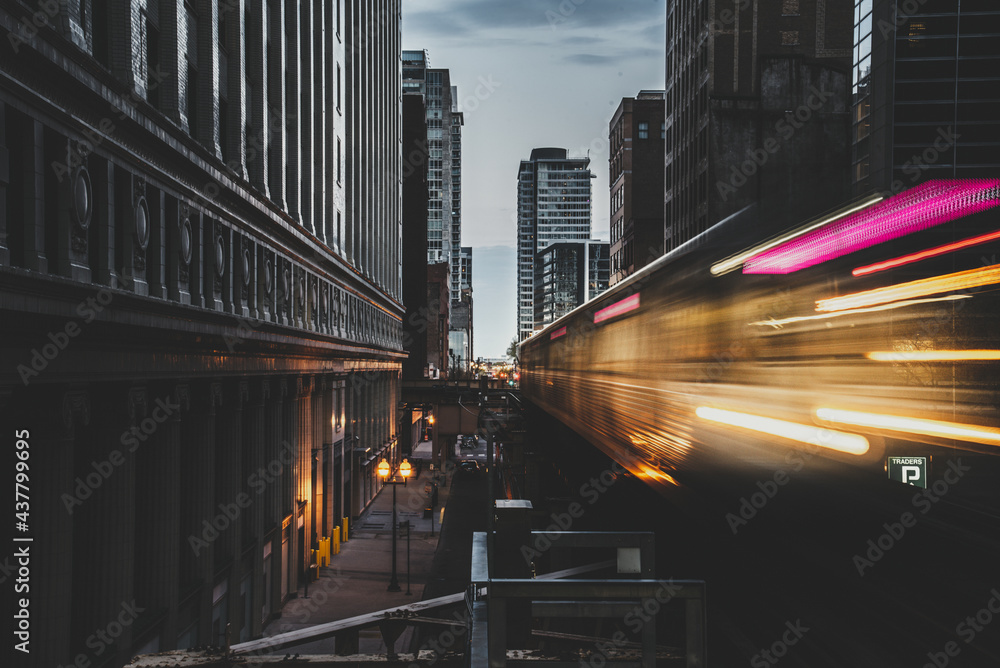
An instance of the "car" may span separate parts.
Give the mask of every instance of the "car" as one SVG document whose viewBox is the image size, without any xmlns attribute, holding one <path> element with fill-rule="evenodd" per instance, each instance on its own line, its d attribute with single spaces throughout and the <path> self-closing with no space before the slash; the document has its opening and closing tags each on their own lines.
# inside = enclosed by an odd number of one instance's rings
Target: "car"
<svg viewBox="0 0 1000 668">
<path fill-rule="evenodd" d="M 462 436 L 461 439 L 461 448 L 466 449 L 473 449 L 478 447 L 478 441 L 477 437 L 473 436 Z"/>
<path fill-rule="evenodd" d="M 463 460 L 457 463 L 457 472 L 459 473 L 477 475 L 481 473 L 484 470 L 478 461 L 472 460 Z"/>
</svg>

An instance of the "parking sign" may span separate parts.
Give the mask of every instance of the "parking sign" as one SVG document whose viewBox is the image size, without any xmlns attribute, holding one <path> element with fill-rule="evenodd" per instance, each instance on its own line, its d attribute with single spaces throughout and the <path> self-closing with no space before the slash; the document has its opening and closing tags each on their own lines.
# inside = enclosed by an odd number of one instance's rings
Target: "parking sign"
<svg viewBox="0 0 1000 668">
<path fill-rule="evenodd" d="M 924 488 L 927 488 L 927 457 L 889 457 L 887 463 L 888 475 L 890 479 Z"/>
</svg>

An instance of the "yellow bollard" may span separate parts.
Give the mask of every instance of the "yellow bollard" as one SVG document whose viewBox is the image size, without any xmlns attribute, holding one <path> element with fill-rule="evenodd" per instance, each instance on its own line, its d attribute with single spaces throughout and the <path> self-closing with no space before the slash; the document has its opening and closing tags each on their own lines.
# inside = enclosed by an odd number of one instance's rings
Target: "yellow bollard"
<svg viewBox="0 0 1000 668">
<path fill-rule="evenodd" d="M 330 537 L 324 537 L 322 545 L 323 548 L 324 564 L 329 567 L 330 559 Z"/>
<path fill-rule="evenodd" d="M 349 518 L 345 516 L 343 519 L 341 538 L 342 542 L 344 543 L 348 542 L 349 536 Z"/>
<path fill-rule="evenodd" d="M 324 544 L 326 538 L 320 537 L 318 541 L 317 560 L 317 565 L 322 568 L 325 564 L 325 549 Z"/>
<path fill-rule="evenodd" d="M 340 526 L 334 526 L 332 534 L 332 554 L 335 555 L 339 554 L 340 550 Z"/>
</svg>

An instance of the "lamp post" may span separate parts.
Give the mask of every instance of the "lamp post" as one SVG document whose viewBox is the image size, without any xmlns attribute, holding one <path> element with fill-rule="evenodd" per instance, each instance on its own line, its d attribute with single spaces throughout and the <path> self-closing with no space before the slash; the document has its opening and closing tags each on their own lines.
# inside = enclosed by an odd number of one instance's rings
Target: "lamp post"
<svg viewBox="0 0 1000 668">
<path fill-rule="evenodd" d="M 403 460 L 399 467 L 399 472 L 403 479 L 403 481 L 389 480 L 390 466 L 387 460 L 383 458 L 377 468 L 378 475 L 383 479 L 383 485 L 388 484 L 393 485 L 392 518 L 392 558 L 391 562 L 392 566 L 391 578 L 387 590 L 391 592 L 397 592 L 401 591 L 397 578 L 396 547 L 397 514 L 396 503 L 396 485 L 405 484 L 406 480 L 410 474 L 412 469 L 407 459 Z"/>
</svg>

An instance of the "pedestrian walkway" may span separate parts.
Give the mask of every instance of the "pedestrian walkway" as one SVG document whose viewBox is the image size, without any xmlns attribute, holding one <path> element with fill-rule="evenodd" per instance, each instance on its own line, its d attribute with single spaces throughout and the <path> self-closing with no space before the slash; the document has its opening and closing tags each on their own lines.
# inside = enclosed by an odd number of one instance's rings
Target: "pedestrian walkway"
<svg viewBox="0 0 1000 668">
<path fill-rule="evenodd" d="M 330 566 L 320 568 L 318 578 L 284 606 L 281 617 L 268 624 L 263 634 L 269 636 L 420 601 L 430 574 L 440 535 L 441 523 L 448 521 L 445 509 L 452 480 L 430 470 L 430 443 L 424 442 L 409 459 L 417 476 L 396 487 L 397 520 L 401 523 L 409 521 L 412 528 L 408 540 L 404 532 L 397 536 L 397 578 L 402 591 L 388 592 L 391 575 L 393 489 L 387 485 L 378 494 L 350 529 L 349 540 L 341 545 L 340 554 L 331 556 Z M 358 649 L 360 653 L 386 653 L 386 647 L 377 628 L 361 630 Z M 335 640 L 330 638 L 298 646 L 291 652 L 303 654 L 335 654 Z M 432 517 L 425 517 L 424 510 L 428 503 L 427 489 L 434 481 L 438 481 L 438 504 Z M 397 652 L 409 646 L 412 629 L 408 628 L 396 643 Z"/>
</svg>

